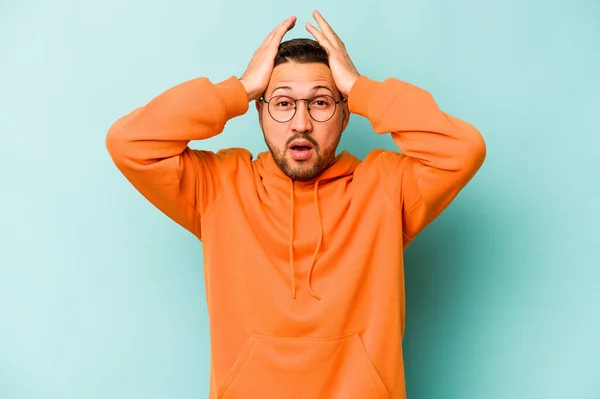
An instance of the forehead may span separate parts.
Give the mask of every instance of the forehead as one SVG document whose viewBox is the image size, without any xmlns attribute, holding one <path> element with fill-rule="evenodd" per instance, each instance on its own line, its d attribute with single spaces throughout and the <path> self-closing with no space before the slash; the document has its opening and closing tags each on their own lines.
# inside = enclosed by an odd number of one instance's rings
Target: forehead
<svg viewBox="0 0 600 399">
<path fill-rule="evenodd" d="M 329 67 L 321 63 L 305 63 L 287 62 L 274 67 L 267 89 L 267 93 L 270 93 L 278 87 L 285 86 L 290 87 L 292 90 L 278 90 L 278 92 L 286 92 L 303 93 L 312 92 L 315 86 L 324 86 L 329 88 L 333 93 L 337 90 Z"/>
</svg>

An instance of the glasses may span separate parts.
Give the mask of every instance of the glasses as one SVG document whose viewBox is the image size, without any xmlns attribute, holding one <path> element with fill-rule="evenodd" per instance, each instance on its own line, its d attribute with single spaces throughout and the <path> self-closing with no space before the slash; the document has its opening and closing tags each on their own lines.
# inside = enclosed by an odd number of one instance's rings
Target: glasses
<svg viewBox="0 0 600 399">
<path fill-rule="evenodd" d="M 326 95 L 320 95 L 310 99 L 295 99 L 288 96 L 279 95 L 271 98 L 270 101 L 266 101 L 262 96 L 260 100 L 268 105 L 268 111 L 270 116 L 276 121 L 280 123 L 284 123 L 289 121 L 295 116 L 298 101 L 307 101 L 308 112 L 311 118 L 318 122 L 326 122 L 334 116 L 337 106 L 341 102 L 345 102 L 346 98 L 336 101 L 332 96 Z"/>
</svg>

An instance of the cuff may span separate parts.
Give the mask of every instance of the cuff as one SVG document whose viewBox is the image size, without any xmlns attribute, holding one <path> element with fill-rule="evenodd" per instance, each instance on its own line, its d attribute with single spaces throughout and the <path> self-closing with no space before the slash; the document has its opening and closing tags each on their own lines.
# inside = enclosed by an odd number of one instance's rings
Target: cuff
<svg viewBox="0 0 600 399">
<path fill-rule="evenodd" d="M 231 75 L 231 77 L 214 85 L 214 87 L 218 94 L 224 105 L 226 113 L 226 120 L 229 120 L 233 118 L 244 114 L 249 109 L 249 102 L 248 95 L 244 87 L 237 77 Z"/>
<path fill-rule="evenodd" d="M 369 106 L 377 91 L 383 84 L 382 82 L 374 81 L 364 76 L 360 76 L 355 82 L 350 91 L 348 97 L 348 104 L 350 112 L 369 118 L 368 117 Z"/>
</svg>

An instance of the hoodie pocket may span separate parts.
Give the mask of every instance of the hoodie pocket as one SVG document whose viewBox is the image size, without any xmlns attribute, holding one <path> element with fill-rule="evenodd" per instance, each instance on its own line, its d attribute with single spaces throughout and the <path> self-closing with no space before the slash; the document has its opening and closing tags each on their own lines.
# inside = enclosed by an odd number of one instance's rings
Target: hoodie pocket
<svg viewBox="0 0 600 399">
<path fill-rule="evenodd" d="M 219 399 L 347 399 L 389 399 L 389 394 L 381 378 L 371 362 L 360 337 L 356 332 L 342 336 L 329 338 L 287 338 L 250 334 L 238 358 L 218 388 Z"/>
</svg>

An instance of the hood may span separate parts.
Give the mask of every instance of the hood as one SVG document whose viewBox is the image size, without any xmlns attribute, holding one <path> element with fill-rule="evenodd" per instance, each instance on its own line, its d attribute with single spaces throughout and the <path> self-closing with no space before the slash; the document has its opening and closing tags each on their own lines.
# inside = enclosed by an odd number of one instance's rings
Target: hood
<svg viewBox="0 0 600 399">
<path fill-rule="evenodd" d="M 358 158 L 346 151 L 342 151 L 329 165 L 321 174 L 310 180 L 300 181 L 303 186 L 313 187 L 315 210 L 319 224 L 319 235 L 315 244 L 315 249 L 307 275 L 307 286 L 312 296 L 320 301 L 321 297 L 311 288 L 311 279 L 315 265 L 323 240 L 323 227 L 319 205 L 319 198 L 318 194 L 319 186 L 327 183 L 353 174 L 354 171 L 361 162 Z M 266 151 L 259 154 L 256 161 L 257 168 L 261 177 L 265 177 L 281 179 L 283 185 L 289 186 L 290 199 L 289 256 L 290 280 L 292 295 L 296 299 L 296 286 L 294 264 L 294 206 L 295 188 L 294 181 L 283 172 L 275 162 L 270 151 Z"/>
</svg>

